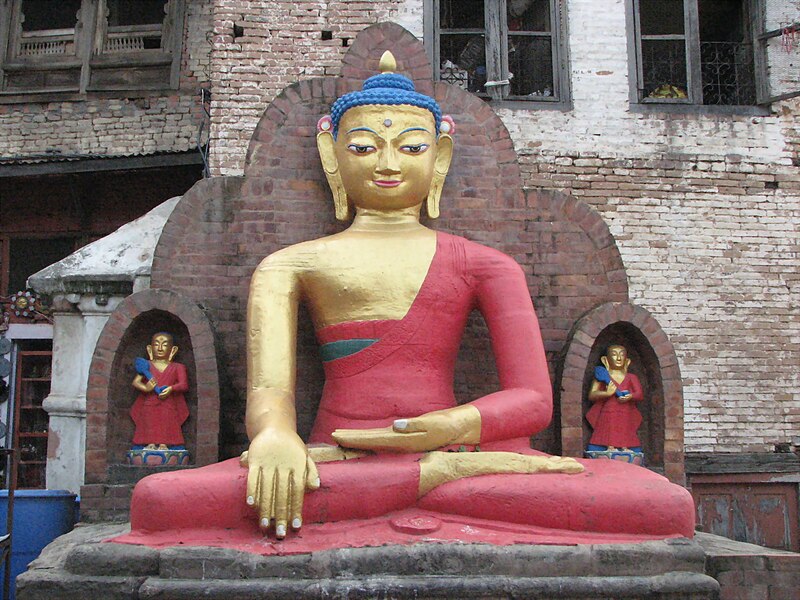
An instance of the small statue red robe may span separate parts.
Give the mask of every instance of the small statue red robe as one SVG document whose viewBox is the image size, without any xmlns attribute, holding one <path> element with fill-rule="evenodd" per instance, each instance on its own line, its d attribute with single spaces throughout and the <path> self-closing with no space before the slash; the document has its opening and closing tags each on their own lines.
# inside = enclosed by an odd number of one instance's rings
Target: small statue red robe
<svg viewBox="0 0 800 600">
<path fill-rule="evenodd" d="M 642 445 L 636 433 L 642 421 L 642 417 L 636 405 L 644 399 L 642 388 L 637 376 L 628 372 L 623 381 L 617 384 L 617 389 L 630 392 L 629 400 L 621 403 L 616 395 L 606 399 L 595 402 L 587 413 L 586 417 L 594 432 L 589 443 L 594 445 L 607 446 L 613 446 L 619 448 L 634 448 Z M 606 391 L 606 384 L 600 383 L 600 391 Z"/>
<path fill-rule="evenodd" d="M 189 412 L 184 393 L 188 391 L 188 380 L 185 366 L 171 361 L 164 371 L 159 371 L 151 360 L 150 370 L 158 386 L 168 386 L 172 388 L 170 395 L 161 400 L 154 391 L 149 393 L 140 393 L 129 412 L 135 424 L 133 443 L 137 445 L 164 444 L 171 446 L 185 444 L 181 427 L 189 416 Z"/>
</svg>

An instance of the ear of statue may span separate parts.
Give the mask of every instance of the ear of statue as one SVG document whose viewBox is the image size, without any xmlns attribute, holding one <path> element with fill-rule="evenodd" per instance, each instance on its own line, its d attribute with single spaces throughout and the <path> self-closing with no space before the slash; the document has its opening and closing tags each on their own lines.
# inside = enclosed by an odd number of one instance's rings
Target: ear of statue
<svg viewBox="0 0 800 600">
<path fill-rule="evenodd" d="M 606 369 L 606 370 L 610 370 L 609 368 L 609 364 L 608 360 L 606 356 L 604 356 L 600 358 L 601 362 Z"/>
<path fill-rule="evenodd" d="M 426 204 L 427 211 L 430 218 L 438 218 L 440 213 L 440 201 L 445 179 L 451 163 L 453 152 L 453 142 L 451 136 L 441 133 L 437 141 L 437 154 L 434 166 L 434 174 L 431 185 Z"/>
<path fill-rule="evenodd" d="M 147 353 L 150 361 L 153 361 L 154 359 L 152 345 L 147 345 L 146 348 Z"/>
<path fill-rule="evenodd" d="M 173 345 L 168 358 L 168 362 L 171 362 L 177 353 L 179 349 L 178 345 Z"/>
<path fill-rule="evenodd" d="M 346 193 L 339 169 L 338 162 L 335 153 L 335 141 L 331 132 L 324 131 L 317 134 L 317 145 L 323 168 L 328 183 L 332 191 L 334 200 L 335 214 L 337 220 L 344 221 L 348 220 L 350 215 L 349 205 Z"/>
<path fill-rule="evenodd" d="M 627 358 L 624 365 L 624 371 L 627 372 L 628 370 L 628 368 L 631 362 L 631 359 Z"/>
</svg>

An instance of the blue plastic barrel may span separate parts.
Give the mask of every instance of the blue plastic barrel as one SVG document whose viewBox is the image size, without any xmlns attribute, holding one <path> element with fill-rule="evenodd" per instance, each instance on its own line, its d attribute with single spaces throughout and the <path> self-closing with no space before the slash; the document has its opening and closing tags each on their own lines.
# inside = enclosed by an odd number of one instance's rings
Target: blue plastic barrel
<svg viewBox="0 0 800 600">
<path fill-rule="evenodd" d="M 57 537 L 70 531 L 74 527 L 76 511 L 76 494 L 63 490 L 17 490 L 14 499 L 14 519 L 12 535 L 12 555 L 11 560 L 12 586 L 9 600 L 14 600 L 15 594 L 14 578 L 26 570 L 29 563 L 38 557 L 42 549 Z M 5 535 L 8 504 L 8 490 L 0 490 L 0 531 Z M 2 592 L 2 584 L 4 573 L 4 566 L 0 562 L 0 596 Z"/>
</svg>

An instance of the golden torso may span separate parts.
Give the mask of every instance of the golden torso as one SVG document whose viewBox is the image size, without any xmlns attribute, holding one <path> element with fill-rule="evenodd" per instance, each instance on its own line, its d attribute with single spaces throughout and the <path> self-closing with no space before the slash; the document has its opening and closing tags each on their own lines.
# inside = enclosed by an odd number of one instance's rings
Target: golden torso
<svg viewBox="0 0 800 600">
<path fill-rule="evenodd" d="M 380 215 L 359 214 L 351 227 L 341 233 L 288 248 L 281 252 L 282 261 L 296 269 L 299 276 L 302 300 L 306 303 L 317 329 L 345 322 L 375 320 L 394 320 L 403 318 L 414 301 L 424 281 L 436 250 L 436 232 L 422 226 L 416 221 L 387 223 Z"/>
</svg>

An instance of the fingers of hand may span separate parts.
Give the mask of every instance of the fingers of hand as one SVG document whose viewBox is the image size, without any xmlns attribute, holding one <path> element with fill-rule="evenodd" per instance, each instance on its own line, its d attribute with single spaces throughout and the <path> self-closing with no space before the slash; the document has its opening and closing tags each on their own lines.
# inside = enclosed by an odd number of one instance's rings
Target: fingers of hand
<svg viewBox="0 0 800 600">
<path fill-rule="evenodd" d="M 280 539 L 286 536 L 287 524 L 289 520 L 289 512 L 291 504 L 290 499 L 293 493 L 294 483 L 294 475 L 292 471 L 282 471 L 276 470 L 274 474 L 273 483 L 273 510 L 271 516 L 274 520 L 276 537 Z"/>
<path fill-rule="evenodd" d="M 318 489 L 320 487 L 321 483 L 317 467 L 313 460 L 308 456 L 306 467 L 306 478 L 305 485 L 307 489 L 314 490 Z"/>
<path fill-rule="evenodd" d="M 411 433 L 425 432 L 428 428 L 423 419 L 415 418 L 410 419 L 398 419 L 393 422 L 392 428 L 394 432 L 406 434 Z"/>
<path fill-rule="evenodd" d="M 305 488 L 305 479 L 304 474 L 296 474 L 292 473 L 290 480 L 290 494 L 288 512 L 288 518 L 293 529 L 299 529 L 302 523 L 302 512 Z"/>
<path fill-rule="evenodd" d="M 389 428 L 382 430 L 339 430 L 333 433 L 333 437 L 342 447 L 371 450 L 417 451 L 421 440 L 427 437 L 427 433 L 423 432 L 411 433 L 398 433 Z"/>
<path fill-rule="evenodd" d="M 257 508 L 259 516 L 259 523 L 262 529 L 268 529 L 272 524 L 277 539 L 285 538 L 289 524 L 294 529 L 299 529 L 302 524 L 302 511 L 304 495 L 304 480 L 309 480 L 305 473 L 296 476 L 294 471 L 268 470 L 253 466 L 248 473 L 247 498 L 247 504 Z M 314 466 L 314 477 L 317 488 L 319 485 L 319 479 Z"/>
<path fill-rule="evenodd" d="M 262 469 L 257 466 L 251 466 L 248 471 L 246 498 L 246 503 L 250 506 L 260 506 L 262 481 L 263 475 Z"/>
</svg>

